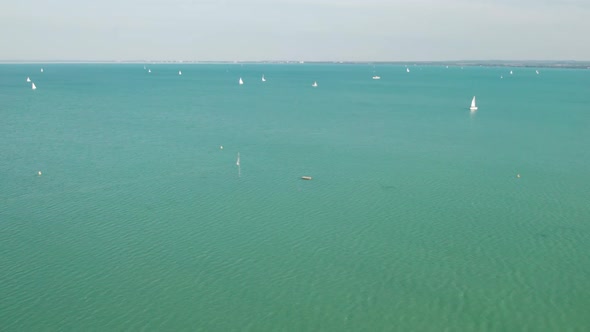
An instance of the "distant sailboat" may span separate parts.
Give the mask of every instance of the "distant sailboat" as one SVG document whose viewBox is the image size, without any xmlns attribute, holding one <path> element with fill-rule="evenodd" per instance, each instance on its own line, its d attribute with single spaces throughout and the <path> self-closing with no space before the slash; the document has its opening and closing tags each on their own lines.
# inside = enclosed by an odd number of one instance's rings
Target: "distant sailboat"
<svg viewBox="0 0 590 332">
<path fill-rule="evenodd" d="M 244 83 L 241 77 L 239 79 L 239 85 L 243 85 Z"/>
<path fill-rule="evenodd" d="M 30 77 L 27 77 L 26 82 L 31 82 L 31 81 Z"/>
<path fill-rule="evenodd" d="M 31 88 L 33 89 L 31 90 L 36 90 L 37 88 L 35 84 L 33 82 Z"/>
<path fill-rule="evenodd" d="M 511 70 L 509 74 L 512 75 L 513 75 L 513 71 Z"/>
<path fill-rule="evenodd" d="M 476 97 L 474 96 L 471 103 L 470 109 L 472 112 L 477 110 L 479 108 L 476 105 Z"/>
<path fill-rule="evenodd" d="M 539 71 L 537 69 L 536 72 L 537 76 L 539 73 Z"/>
<path fill-rule="evenodd" d="M 410 69 L 408 68 L 406 68 L 406 72 L 409 73 L 410 71 Z"/>
<path fill-rule="evenodd" d="M 43 67 L 42 69 L 41 67 L 40 72 L 43 73 L 44 71 Z"/>
<path fill-rule="evenodd" d="M 182 73 L 179 69 L 178 74 L 178 75 L 182 75 Z"/>
<path fill-rule="evenodd" d="M 262 75 L 261 81 L 264 82 L 266 82 L 266 80 L 264 75 Z"/>
<path fill-rule="evenodd" d="M 317 81 L 314 81 L 312 85 L 312 87 L 317 87 L 318 86 Z"/>
<path fill-rule="evenodd" d="M 148 69 L 148 73 L 151 73 L 151 69 Z"/>
<path fill-rule="evenodd" d="M 378 80 L 382 78 L 381 77 L 377 75 L 375 75 L 371 78 L 374 80 Z"/>
<path fill-rule="evenodd" d="M 240 160 L 240 154 L 238 151 L 236 164 L 238 168 L 238 173 L 239 177 L 241 177 L 241 173 Z"/>
</svg>

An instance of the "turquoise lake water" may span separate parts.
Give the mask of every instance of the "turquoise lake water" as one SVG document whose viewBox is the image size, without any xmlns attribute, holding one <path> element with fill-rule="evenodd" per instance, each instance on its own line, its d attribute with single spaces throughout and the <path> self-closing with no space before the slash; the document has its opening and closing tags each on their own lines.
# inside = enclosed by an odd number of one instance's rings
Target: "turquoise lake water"
<svg viewBox="0 0 590 332">
<path fill-rule="evenodd" d="M 403 66 L 292 64 L 149 65 L 150 74 L 140 64 L 118 65 L 60 64 L 34 65 L 0 65 L 0 330 L 5 331 L 473 331 L 582 331 L 590 328 L 590 70 L 548 69 L 520 68 L 478 67 L 411 66 L 408 74 Z M 467 107 L 475 94 L 480 109 L 472 115 Z M 37 86 L 35 92 L 25 80 L 28 75 Z M 312 181 L 301 181 L 303 175 L 314 177 Z M 235 164 L 240 152 L 240 170 Z"/>
</svg>

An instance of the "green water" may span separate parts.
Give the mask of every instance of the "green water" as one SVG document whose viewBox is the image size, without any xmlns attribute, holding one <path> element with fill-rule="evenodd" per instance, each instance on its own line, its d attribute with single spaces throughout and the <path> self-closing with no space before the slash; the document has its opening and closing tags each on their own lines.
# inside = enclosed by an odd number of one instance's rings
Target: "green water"
<svg viewBox="0 0 590 332">
<path fill-rule="evenodd" d="M 0 331 L 119 331 L 123 330 L 206 331 L 577 331 L 590 330 L 590 173 L 590 70 L 516 69 L 511 76 L 506 68 L 412 66 L 409 74 L 402 66 L 334 65 L 150 65 L 151 75 L 140 65 L 49 65 L 36 65 L 0 65 Z M 472 96 L 477 95 L 479 110 L 471 115 L 468 109 Z M 38 87 L 34 92 L 25 80 L 28 75 Z M 302 175 L 314 176 L 312 181 L 299 180 Z M 375 71 L 382 79 L 370 80 Z"/>
</svg>

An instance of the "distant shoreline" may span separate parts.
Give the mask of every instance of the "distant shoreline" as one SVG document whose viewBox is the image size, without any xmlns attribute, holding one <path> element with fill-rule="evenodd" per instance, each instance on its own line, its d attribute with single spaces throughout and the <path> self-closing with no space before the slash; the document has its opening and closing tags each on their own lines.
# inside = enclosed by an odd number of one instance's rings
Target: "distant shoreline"
<svg viewBox="0 0 590 332">
<path fill-rule="evenodd" d="M 140 60 L 117 61 L 115 60 L 99 60 L 95 61 L 83 60 L 49 60 L 45 61 L 41 60 L 0 60 L 0 64 L 101 64 L 327 64 L 364 65 L 400 65 L 404 66 L 411 65 L 434 66 L 476 66 L 499 67 L 519 67 L 552 68 L 590 69 L 590 61 L 568 61 L 516 60 L 465 60 L 443 61 L 285 61 L 275 60 L 259 61 L 206 61 Z"/>
</svg>

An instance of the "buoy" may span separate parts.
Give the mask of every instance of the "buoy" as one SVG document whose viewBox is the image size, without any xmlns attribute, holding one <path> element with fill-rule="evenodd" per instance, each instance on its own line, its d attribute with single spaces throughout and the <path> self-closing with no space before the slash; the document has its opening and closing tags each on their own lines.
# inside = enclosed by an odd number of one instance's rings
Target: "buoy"
<svg viewBox="0 0 590 332">
<path fill-rule="evenodd" d="M 40 171 L 38 171 L 38 176 L 41 176 L 42 174 L 42 172 Z"/>
</svg>

